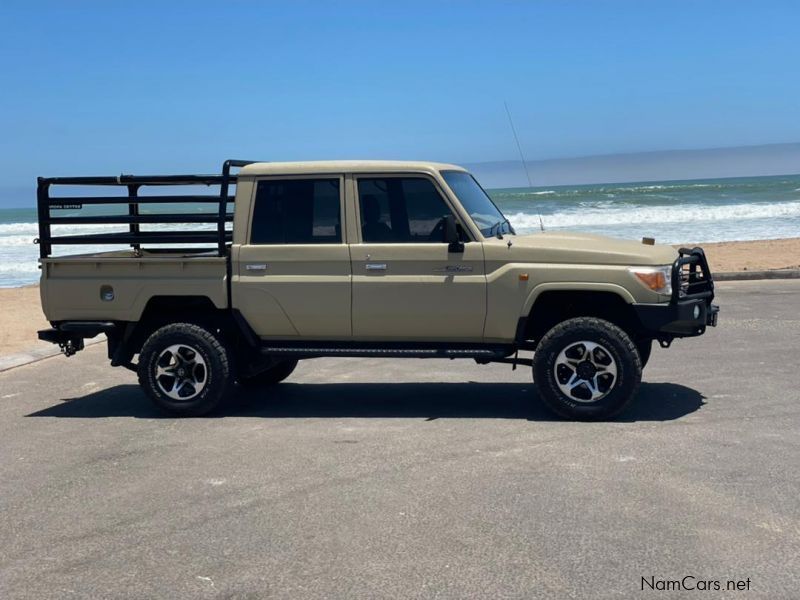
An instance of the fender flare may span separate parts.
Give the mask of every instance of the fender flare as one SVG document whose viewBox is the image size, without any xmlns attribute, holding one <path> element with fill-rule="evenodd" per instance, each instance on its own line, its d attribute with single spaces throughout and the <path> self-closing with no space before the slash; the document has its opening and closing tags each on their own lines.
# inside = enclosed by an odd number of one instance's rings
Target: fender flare
<svg viewBox="0 0 800 600">
<path fill-rule="evenodd" d="M 553 291 L 562 291 L 577 292 L 581 291 L 594 292 L 607 292 L 612 293 L 618 296 L 628 304 L 634 304 L 635 300 L 631 293 L 625 288 L 617 284 L 596 282 L 550 282 L 540 284 L 533 288 L 527 297 L 519 317 L 526 318 L 530 316 L 533 306 L 542 293 Z"/>
</svg>

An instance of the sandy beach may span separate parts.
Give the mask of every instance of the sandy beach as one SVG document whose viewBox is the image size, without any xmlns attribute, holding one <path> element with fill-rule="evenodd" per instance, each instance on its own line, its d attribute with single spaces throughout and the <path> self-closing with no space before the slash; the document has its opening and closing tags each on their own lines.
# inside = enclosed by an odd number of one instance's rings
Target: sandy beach
<svg viewBox="0 0 800 600">
<path fill-rule="evenodd" d="M 723 272 L 786 269 L 800 269 L 800 238 L 756 241 L 686 244 L 687 246 L 700 245 L 705 248 L 713 272 Z M 39 341 L 36 334 L 37 330 L 50 327 L 41 310 L 38 285 L 16 288 L 0 288 L 0 357 L 40 347 L 47 348 L 52 346 L 48 343 Z"/>
<path fill-rule="evenodd" d="M 783 239 L 710 243 L 686 244 L 689 248 L 695 245 L 703 247 L 708 258 L 712 272 L 729 272 L 786 269 L 800 269 L 800 238 Z"/>
<path fill-rule="evenodd" d="M 38 284 L 19 288 L 0 288 L 0 357 L 40 347 L 46 348 L 53 345 L 37 340 L 37 331 L 49 327 L 41 308 Z"/>
</svg>

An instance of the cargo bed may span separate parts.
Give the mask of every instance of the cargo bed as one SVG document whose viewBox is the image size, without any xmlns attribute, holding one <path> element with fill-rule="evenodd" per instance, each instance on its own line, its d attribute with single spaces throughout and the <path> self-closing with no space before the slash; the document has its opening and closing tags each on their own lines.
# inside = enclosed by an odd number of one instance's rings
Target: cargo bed
<svg viewBox="0 0 800 600">
<path fill-rule="evenodd" d="M 54 324 L 66 321 L 131 321 L 139 318 L 152 297 L 206 296 L 217 308 L 229 308 L 229 251 L 232 234 L 229 225 L 234 217 L 231 208 L 235 199 L 231 189 L 237 182 L 237 176 L 230 171 L 252 161 L 227 160 L 219 175 L 182 175 L 75 177 L 39 177 L 37 189 L 39 236 L 35 241 L 40 247 L 41 284 L 40 290 L 45 317 Z M 127 246 L 128 249 L 79 253 L 81 246 Z M 184 193 L 199 186 L 204 191 L 213 186 L 216 193 Z M 73 250 L 67 255 L 57 254 L 53 248 Z M 155 194 L 142 193 L 148 190 L 156 190 Z"/>
<path fill-rule="evenodd" d="M 217 308 L 226 308 L 228 304 L 227 283 L 227 257 L 218 255 L 215 251 L 132 250 L 125 250 L 47 258 L 42 259 L 41 293 L 43 310 L 48 320 L 52 322 L 71 320 L 130 320 L 131 316 L 140 316 L 151 296 L 207 296 Z"/>
</svg>

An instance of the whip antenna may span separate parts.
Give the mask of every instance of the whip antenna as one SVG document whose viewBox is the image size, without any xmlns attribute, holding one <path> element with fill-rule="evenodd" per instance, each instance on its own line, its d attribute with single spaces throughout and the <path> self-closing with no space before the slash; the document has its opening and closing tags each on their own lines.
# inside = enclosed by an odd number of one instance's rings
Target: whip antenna
<svg viewBox="0 0 800 600">
<path fill-rule="evenodd" d="M 517 146 L 520 157 L 526 176 L 529 188 L 533 188 L 532 182 L 526 160 L 525 159 L 513 121 L 511 114 L 506 101 L 504 101 L 504 105 L 512 132 Z M 539 221 L 541 231 L 544 231 L 543 221 L 541 215 L 537 214 Z"/>
</svg>

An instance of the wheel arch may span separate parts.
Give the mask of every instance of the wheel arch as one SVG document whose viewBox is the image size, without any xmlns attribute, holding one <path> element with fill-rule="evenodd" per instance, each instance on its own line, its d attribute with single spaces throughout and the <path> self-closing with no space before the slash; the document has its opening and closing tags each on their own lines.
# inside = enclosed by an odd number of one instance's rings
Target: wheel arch
<svg viewBox="0 0 800 600">
<path fill-rule="evenodd" d="M 640 325 L 632 306 L 634 298 L 624 287 L 613 284 L 593 283 L 579 283 L 571 284 L 551 283 L 537 286 L 528 298 L 518 330 L 518 338 L 537 341 L 548 331 L 557 324 L 571 318 L 580 317 L 594 317 L 606 320 L 618 326 L 635 337 Z"/>
<path fill-rule="evenodd" d="M 242 326 L 230 310 L 217 307 L 210 297 L 201 295 L 186 296 L 162 295 L 150 297 L 144 307 L 139 320 L 122 323 L 115 334 L 109 337 L 109 356 L 112 360 L 112 365 L 125 365 L 140 351 L 147 338 L 156 330 L 171 323 L 182 322 L 196 324 L 216 333 L 234 348 L 248 341 L 242 331 Z"/>
</svg>

